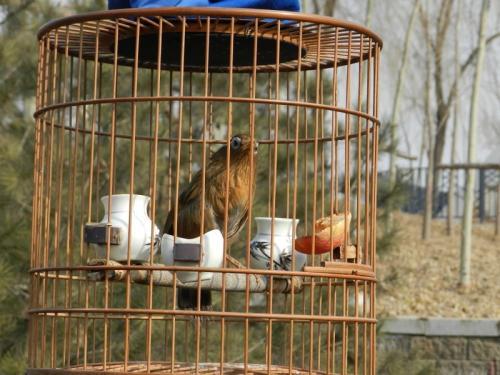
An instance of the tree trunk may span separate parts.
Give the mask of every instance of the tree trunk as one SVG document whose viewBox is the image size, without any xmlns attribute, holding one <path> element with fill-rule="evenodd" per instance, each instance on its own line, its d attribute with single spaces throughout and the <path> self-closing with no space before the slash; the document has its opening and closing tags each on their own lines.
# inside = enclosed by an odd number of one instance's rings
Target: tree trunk
<svg viewBox="0 0 500 375">
<path fill-rule="evenodd" d="M 319 0 L 312 0 L 313 10 L 314 14 L 321 14 L 321 10 L 319 2 Z M 304 12 L 304 9 L 303 10 Z"/>
<path fill-rule="evenodd" d="M 428 27 L 426 27 L 426 73 L 424 98 L 425 116 L 425 120 L 427 132 L 428 146 L 428 165 L 426 179 L 426 190 L 422 234 L 422 238 L 425 240 L 429 239 L 431 235 L 432 207 L 434 167 L 434 149 L 433 145 L 434 135 L 434 125 L 431 110 L 431 51 L 431 43 L 428 31 Z"/>
<path fill-rule="evenodd" d="M 329 0 L 323 1 L 322 0 L 321 5 L 319 0 L 312 0 L 313 12 L 315 14 L 328 16 L 333 17 L 335 12 L 335 8 L 337 3 L 337 0 Z M 306 13 L 306 5 L 307 1 L 306 0 L 302 0 L 302 12 Z M 370 1 L 372 0 L 367 0 Z"/>
<path fill-rule="evenodd" d="M 433 186 L 432 192 L 433 196 L 437 196 L 438 190 L 439 177 L 441 170 L 436 167 L 440 165 L 443 158 L 446 140 L 447 127 L 450 114 L 450 107 L 444 104 L 438 104 L 437 114 L 436 119 L 436 126 L 434 146 L 433 155 Z"/>
<path fill-rule="evenodd" d="M 434 88 L 437 105 L 435 123 L 436 128 L 434 138 L 433 165 L 432 174 L 433 172 L 433 188 L 432 190 L 433 196 L 437 196 L 438 189 L 439 175 L 440 171 L 436 167 L 440 164 L 443 157 L 448 120 L 450 115 L 450 110 L 451 106 L 444 92 L 444 80 L 446 75 L 442 73 L 448 69 L 444 67 L 443 58 L 446 46 L 446 37 L 450 25 L 453 0 L 442 0 L 440 6 L 437 19 L 435 40 L 432 46 L 434 65 Z"/>
<path fill-rule="evenodd" d="M 436 117 L 436 131 L 434 145 L 434 177 L 433 192 L 437 194 L 440 170 L 436 167 L 440 165 L 443 158 L 448 122 L 452 106 L 456 98 L 456 91 L 455 87 L 466 71 L 476 60 L 478 56 L 479 46 L 472 50 L 460 67 L 459 75 L 454 80 L 451 85 L 447 97 L 444 93 L 444 87 L 443 64 L 444 64 L 442 56 L 448 28 L 450 23 L 451 15 L 451 6 L 454 0 L 442 0 L 438 15 L 435 41 L 433 45 L 435 71 L 434 73 L 435 93 L 437 102 Z M 485 45 L 489 44 L 500 37 L 500 32 L 497 32 L 485 39 Z"/>
<path fill-rule="evenodd" d="M 496 209 L 495 228 L 495 236 L 498 236 L 500 233 L 500 183 L 498 186 L 497 184 L 496 205 Z"/>
<path fill-rule="evenodd" d="M 405 35 L 401 64 L 397 80 L 390 123 L 390 153 L 389 176 L 389 182 L 390 192 L 394 191 L 396 183 L 396 168 L 397 146 L 398 141 L 397 136 L 397 131 L 399 124 L 399 109 L 402 89 L 405 77 L 407 61 L 407 57 L 410 43 L 411 35 L 415 21 L 419 4 L 419 0 L 414 3 Z M 389 196 L 388 205 L 388 213 L 389 211 L 387 227 L 388 231 L 391 231 L 393 224 L 393 212 L 395 208 L 393 197 Z"/>
<path fill-rule="evenodd" d="M 366 7 L 365 21 L 365 25 L 368 29 L 371 25 L 372 14 L 373 6 L 373 1 L 371 0 L 367 0 Z"/>
<path fill-rule="evenodd" d="M 418 157 L 417 174 L 416 184 L 419 188 L 421 186 L 420 184 L 422 180 L 423 161 L 424 155 L 425 150 L 426 152 L 426 136 L 427 128 L 426 130 L 427 123 L 428 122 L 424 120 L 424 124 L 422 134 L 420 148 Z"/>
<path fill-rule="evenodd" d="M 470 163 L 474 163 L 476 156 L 476 136 L 477 120 L 478 100 L 481 76 L 484 60 L 486 41 L 485 32 L 487 25 L 490 4 L 490 0 L 483 0 L 481 12 L 481 17 L 479 29 L 479 45 L 476 69 L 475 68 L 474 80 L 472 90 L 469 129 L 469 140 L 467 160 Z M 472 234 L 472 226 L 474 194 L 473 190 L 475 181 L 475 171 L 469 168 L 466 172 L 466 185 L 461 242 L 460 281 L 460 285 L 466 288 L 470 285 L 471 238 Z"/>
<path fill-rule="evenodd" d="M 448 197 L 447 201 L 448 205 L 447 210 L 447 225 L 446 227 L 447 235 L 450 236 L 452 232 L 453 220 L 455 208 L 455 175 L 456 173 L 454 169 L 448 169 Z M 458 103 L 455 103 L 454 114 L 454 120 L 452 132 L 452 137 L 451 154 L 450 163 L 452 166 L 455 162 L 455 155 L 458 121 Z"/>
<path fill-rule="evenodd" d="M 430 62 L 427 68 L 428 70 L 425 88 L 425 98 L 426 116 L 428 144 L 428 165 L 426 177 L 426 186 L 423 227 L 422 238 L 425 240 L 429 239 L 431 235 L 431 229 L 433 200 L 434 158 L 433 136 L 434 130 L 434 126 L 430 109 Z"/>
<path fill-rule="evenodd" d="M 432 208 L 432 200 L 434 171 L 434 149 L 433 145 L 434 137 L 434 130 L 433 121 L 431 113 L 431 56 L 432 47 L 429 32 L 428 14 L 426 14 L 423 24 L 424 28 L 426 45 L 425 72 L 424 101 L 425 115 L 425 127 L 428 145 L 427 146 L 427 162 L 428 160 L 427 173 L 425 183 L 425 194 L 424 217 L 424 221 L 422 227 L 422 237 L 425 241 L 430 238 L 431 234 Z M 422 143 L 425 142 L 425 134 L 422 138 Z"/>
<path fill-rule="evenodd" d="M 326 0 L 324 10 L 325 10 L 324 14 L 327 16 L 333 17 L 335 13 L 335 9 L 337 4 L 337 0 Z"/>
<path fill-rule="evenodd" d="M 461 16 L 461 1 L 457 1 L 457 13 L 455 27 L 454 53 L 455 63 L 455 82 L 457 82 L 454 89 L 455 91 L 454 111 L 453 120 L 452 139 L 450 163 L 452 166 L 455 162 L 455 157 L 457 137 L 459 106 L 458 90 L 459 90 L 458 80 L 460 72 L 459 55 L 459 40 L 458 35 Z M 448 192 L 447 227 L 447 235 L 450 236 L 452 232 L 453 219 L 455 208 L 455 169 L 448 169 L 448 175 L 449 187 Z"/>
</svg>

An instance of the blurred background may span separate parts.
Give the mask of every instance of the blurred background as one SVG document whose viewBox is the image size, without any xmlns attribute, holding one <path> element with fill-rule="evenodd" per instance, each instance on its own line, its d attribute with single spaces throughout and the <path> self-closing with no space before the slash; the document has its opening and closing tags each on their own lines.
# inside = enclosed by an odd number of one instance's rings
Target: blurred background
<svg viewBox="0 0 500 375">
<path fill-rule="evenodd" d="M 379 34 L 383 40 L 380 88 L 380 117 L 382 121 L 379 168 L 378 264 L 377 313 L 379 318 L 378 361 L 379 374 L 430 374 L 435 373 L 500 374 L 500 270 L 500 198 L 500 73 L 500 2 L 484 0 L 357 0 L 306 0 L 303 4 L 303 12 L 321 14 L 362 24 Z M 106 1 L 2 0 L 0 4 L 0 144 L 0 249 L 3 255 L 0 259 L 0 374 L 22 374 L 25 367 L 28 293 L 28 275 L 30 243 L 35 93 L 37 50 L 36 33 L 40 26 L 52 19 L 86 11 L 105 9 Z"/>
</svg>

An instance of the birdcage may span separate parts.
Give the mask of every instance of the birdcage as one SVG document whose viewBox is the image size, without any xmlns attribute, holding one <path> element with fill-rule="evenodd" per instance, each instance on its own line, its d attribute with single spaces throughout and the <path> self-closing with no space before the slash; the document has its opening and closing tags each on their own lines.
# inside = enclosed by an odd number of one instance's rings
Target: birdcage
<svg viewBox="0 0 500 375">
<path fill-rule="evenodd" d="M 39 32 L 35 144 L 28 374 L 222 373 L 365 374 L 375 372 L 375 265 L 378 116 L 378 76 L 381 38 L 364 27 L 326 17 L 279 11 L 211 8 L 161 8 L 106 11 L 66 17 L 45 25 Z M 181 304 L 187 298 L 193 305 Z"/>
</svg>

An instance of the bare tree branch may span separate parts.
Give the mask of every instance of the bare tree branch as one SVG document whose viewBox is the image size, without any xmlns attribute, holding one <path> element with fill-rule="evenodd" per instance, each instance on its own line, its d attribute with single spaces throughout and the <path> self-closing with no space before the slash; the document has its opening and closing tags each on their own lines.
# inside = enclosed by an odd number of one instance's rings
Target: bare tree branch
<svg viewBox="0 0 500 375">
<path fill-rule="evenodd" d="M 465 73 L 468 68 L 476 59 L 479 51 L 479 47 L 476 47 L 469 55 L 465 61 L 460 67 L 460 71 L 458 77 L 454 81 L 451 87 L 449 95 L 447 100 L 447 104 L 450 108 L 456 96 L 456 87 L 460 79 Z M 500 31 L 492 35 L 487 38 L 485 42 L 486 47 L 498 38 L 500 38 Z"/>
</svg>

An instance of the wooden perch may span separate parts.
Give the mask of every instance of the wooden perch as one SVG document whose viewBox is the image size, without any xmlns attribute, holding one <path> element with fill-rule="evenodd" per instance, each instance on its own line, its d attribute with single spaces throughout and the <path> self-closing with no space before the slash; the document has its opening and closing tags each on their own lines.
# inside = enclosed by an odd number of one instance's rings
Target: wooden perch
<svg viewBox="0 0 500 375">
<path fill-rule="evenodd" d="M 101 270 L 89 271 L 87 275 L 88 279 L 94 281 L 102 281 L 106 279 L 114 281 L 126 281 L 129 271 L 131 282 L 142 284 L 149 284 L 151 277 L 153 285 L 170 287 L 173 286 L 173 274 L 167 270 L 132 270 L 117 269 L 113 270 Z M 242 273 L 226 273 L 224 283 L 223 281 L 223 273 L 214 272 L 213 277 L 209 279 L 200 281 L 201 288 L 218 291 L 222 290 L 224 284 L 227 291 L 238 292 L 246 292 L 246 274 Z M 284 278 L 278 277 L 274 277 L 273 282 L 273 292 L 278 293 L 291 293 L 293 284 L 293 291 L 297 293 L 302 291 L 302 278 L 298 276 Z M 248 274 L 249 286 L 249 292 L 256 293 L 268 292 L 269 287 L 268 278 L 264 275 L 254 274 Z M 121 267 L 121 263 L 111 260 L 107 263 L 102 259 L 95 259 L 88 262 L 89 266 L 99 266 L 103 265 Z M 177 279 L 177 287 L 190 288 L 198 288 L 198 282 L 183 283 Z M 160 267 L 164 265 L 152 264 L 156 267 Z"/>
<path fill-rule="evenodd" d="M 322 267 L 312 267 L 308 266 L 303 269 L 307 272 L 330 273 L 334 274 L 355 275 L 370 277 L 374 279 L 375 274 L 371 267 L 372 266 L 357 263 L 335 262 L 330 261 L 326 261 L 321 263 Z"/>
</svg>

